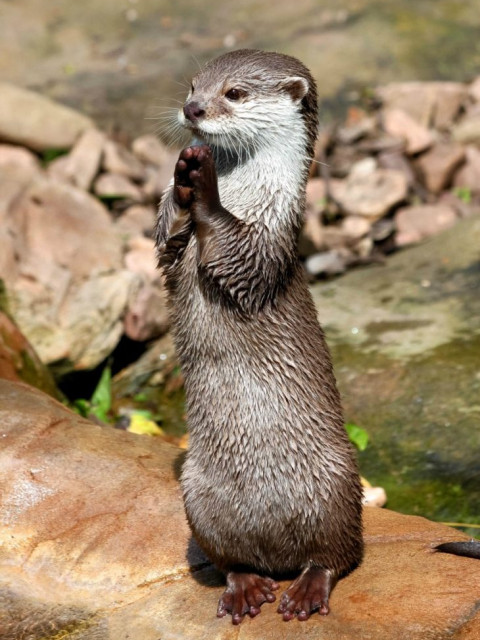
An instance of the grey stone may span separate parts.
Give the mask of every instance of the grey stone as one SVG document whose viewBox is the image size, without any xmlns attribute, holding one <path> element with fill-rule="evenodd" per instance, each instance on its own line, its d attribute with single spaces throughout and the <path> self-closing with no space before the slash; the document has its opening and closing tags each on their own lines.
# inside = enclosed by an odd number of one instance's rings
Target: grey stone
<svg viewBox="0 0 480 640">
<path fill-rule="evenodd" d="M 20 223 L 12 217 L 11 211 L 13 206 L 32 182 L 38 177 L 39 173 L 35 166 L 21 166 L 8 164 L 4 166 L 0 172 L 0 244 L 1 248 L 0 255 L 0 279 L 4 280 L 7 287 L 14 281 L 18 274 L 17 249 L 17 240 L 21 235 L 23 231 Z"/>
<path fill-rule="evenodd" d="M 326 203 L 326 197 L 327 193 L 326 189 L 325 182 L 322 178 L 316 177 L 308 180 L 306 190 L 306 205 L 308 211 L 318 213 L 324 211 Z"/>
<path fill-rule="evenodd" d="M 322 274 L 333 275 L 337 275 L 344 272 L 346 269 L 347 255 L 346 255 L 338 250 L 332 250 L 312 255 L 307 258 L 305 262 L 305 268 L 309 274 L 317 276 Z"/>
<path fill-rule="evenodd" d="M 40 169 L 40 163 L 37 156 L 36 156 L 31 152 L 23 147 L 5 144 L 0 144 L 0 167 L 11 166 L 11 165 L 27 169 L 38 170 Z"/>
<path fill-rule="evenodd" d="M 390 258 L 386 265 L 352 272 L 331 284 L 315 285 L 312 289 L 319 311 L 320 319 L 330 332 L 332 343 L 346 343 L 367 353 L 373 350 L 396 359 L 415 357 L 449 344 L 459 336 L 476 330 L 480 319 L 480 296 L 475 293 L 480 284 L 474 271 L 469 272 L 478 262 L 478 247 L 480 243 L 480 215 L 461 221 L 454 227 L 423 244 L 400 252 Z M 455 299 L 447 295 L 449 284 L 448 277 L 454 278 L 457 273 L 463 273 L 461 295 Z M 385 327 L 374 335 L 370 327 Z M 470 301 L 468 311 L 465 306 L 467 297 Z M 469 293 L 468 282 L 475 286 Z"/>
<path fill-rule="evenodd" d="M 152 236 L 156 214 L 154 206 L 134 205 L 129 207 L 116 219 L 115 224 L 116 228 L 123 234 L 129 237 L 132 236 L 141 235 Z"/>
<path fill-rule="evenodd" d="M 362 474 L 387 490 L 389 507 L 409 513 L 421 513 L 437 520 L 476 522 L 480 507 L 480 486 L 475 481 L 479 450 L 478 421 L 479 417 L 480 289 L 479 267 L 480 217 L 478 213 L 417 246 L 397 252 L 385 264 L 352 271 L 336 281 L 315 284 L 312 290 L 333 356 L 336 375 L 343 398 L 346 419 L 366 429 L 370 436 L 370 445 L 359 455 Z M 480 618 L 475 629 L 480 634 Z"/>
<path fill-rule="evenodd" d="M 377 159 L 380 168 L 391 169 L 402 172 L 406 179 L 409 187 L 413 186 L 415 182 L 415 175 L 411 165 L 403 153 L 398 150 L 391 150 L 389 151 L 384 151 L 380 152 Z"/>
<path fill-rule="evenodd" d="M 366 136 L 366 135 L 374 133 L 376 123 L 374 117 L 370 117 L 363 113 L 363 116 L 353 122 L 347 122 L 337 130 L 336 135 L 337 139 L 343 144 L 351 144 Z"/>
<path fill-rule="evenodd" d="M 473 82 L 469 85 L 468 90 L 469 96 L 476 102 L 480 102 L 480 76 L 477 76 Z"/>
<path fill-rule="evenodd" d="M 173 175 L 173 170 L 168 170 L 168 175 L 165 175 L 167 171 L 164 164 L 163 167 L 159 168 L 152 166 L 146 166 L 146 177 L 145 181 L 142 185 L 142 191 L 147 201 L 152 201 L 158 204 L 162 194 Z"/>
<path fill-rule="evenodd" d="M 360 216 L 350 215 L 345 218 L 342 223 L 341 227 L 343 232 L 347 238 L 354 239 L 358 239 L 366 235 L 369 231 L 371 227 L 371 222 L 367 218 Z"/>
<path fill-rule="evenodd" d="M 133 288 L 139 284 L 140 277 L 122 269 L 122 243 L 105 208 L 91 195 L 70 185 L 54 183 L 44 179 L 37 179 L 15 201 L 8 211 L 10 234 L 9 245 L 15 257 L 15 269 L 4 275 L 8 289 L 12 312 L 20 328 L 46 363 L 64 360 L 67 367 L 93 367 L 109 354 L 118 341 L 123 329 L 123 316 Z"/>
<path fill-rule="evenodd" d="M 169 314 L 166 290 L 160 281 L 152 283 L 146 280 L 129 302 L 125 316 L 124 323 L 124 330 L 126 335 L 133 340 L 140 341 L 152 340 L 161 336 L 168 331 L 170 324 Z"/>
<path fill-rule="evenodd" d="M 148 280 L 154 280 L 160 277 L 158 267 L 155 250 L 155 243 L 153 239 L 140 236 L 134 236 L 128 242 L 127 247 L 127 251 L 124 257 L 124 266 L 130 271 L 144 275 Z"/>
<path fill-rule="evenodd" d="M 453 181 L 454 187 L 466 188 L 475 194 L 480 193 L 480 151 L 475 145 L 466 145 L 465 150 L 466 162 L 455 174 Z"/>
</svg>

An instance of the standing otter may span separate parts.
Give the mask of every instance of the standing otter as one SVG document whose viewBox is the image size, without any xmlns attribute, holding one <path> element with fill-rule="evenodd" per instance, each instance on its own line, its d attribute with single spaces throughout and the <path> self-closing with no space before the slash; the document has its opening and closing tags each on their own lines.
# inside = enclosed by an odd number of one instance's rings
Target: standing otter
<svg viewBox="0 0 480 640">
<path fill-rule="evenodd" d="M 231 615 L 235 625 L 248 613 L 255 617 L 264 601 L 273 602 L 278 585 L 271 576 L 287 572 L 302 572 L 281 598 L 278 610 L 285 620 L 306 620 L 314 610 L 327 615 L 329 594 L 337 579 L 354 568 L 362 558 L 361 489 L 354 453 L 344 430 L 341 406 L 327 346 L 295 250 L 304 212 L 306 183 L 318 126 L 316 85 L 308 70 L 296 58 L 252 49 L 230 52 L 210 62 L 195 78 L 179 121 L 194 134 L 195 144 L 181 151 L 173 182 L 162 197 L 156 231 L 157 247 L 170 296 L 175 343 L 185 378 L 190 445 L 181 480 L 187 517 L 194 535 L 203 550 L 226 575 L 227 587 L 219 602 L 217 616 Z"/>
</svg>

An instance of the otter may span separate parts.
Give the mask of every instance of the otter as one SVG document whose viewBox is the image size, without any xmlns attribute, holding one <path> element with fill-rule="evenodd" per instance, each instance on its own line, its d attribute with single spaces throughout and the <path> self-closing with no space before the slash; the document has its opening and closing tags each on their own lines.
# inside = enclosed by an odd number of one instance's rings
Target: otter
<svg viewBox="0 0 480 640">
<path fill-rule="evenodd" d="M 237 50 L 210 61 L 195 77 L 178 120 L 192 135 L 192 144 L 180 153 L 172 182 L 161 199 L 155 235 L 170 300 L 174 339 L 185 381 L 190 444 L 181 479 L 186 514 L 194 537 L 207 556 L 226 574 L 226 589 L 220 599 L 217 616 L 231 614 L 233 623 L 238 625 L 246 614 L 257 616 L 263 603 L 275 601 L 279 575 L 300 574 L 281 597 L 278 609 L 284 620 L 306 620 L 314 612 L 329 613 L 329 595 L 337 580 L 355 568 L 362 560 L 362 493 L 354 451 L 344 428 L 341 404 L 329 353 L 296 251 L 297 239 L 305 210 L 305 190 L 318 127 L 316 84 L 307 68 L 298 59 L 282 54 L 252 50 Z"/>
</svg>

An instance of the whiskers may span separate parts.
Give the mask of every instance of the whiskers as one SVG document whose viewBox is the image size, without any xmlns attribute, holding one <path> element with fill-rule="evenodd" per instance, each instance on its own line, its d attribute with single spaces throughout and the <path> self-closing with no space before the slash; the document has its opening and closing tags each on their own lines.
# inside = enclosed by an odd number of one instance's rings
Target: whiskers
<svg viewBox="0 0 480 640">
<path fill-rule="evenodd" d="M 214 149 L 216 159 L 223 168 L 230 169 L 246 162 L 256 154 L 260 150 L 260 146 L 254 138 L 247 143 L 247 141 L 234 132 L 226 130 L 211 134 L 206 134 L 205 138 Z"/>
<path fill-rule="evenodd" d="M 192 136 L 180 123 L 178 117 L 179 110 L 184 102 L 177 100 L 172 100 L 169 102 L 175 102 L 179 106 L 173 106 L 153 107 L 151 116 L 145 118 L 152 121 L 152 132 L 159 137 L 170 147 L 182 147 L 186 145 Z"/>
</svg>

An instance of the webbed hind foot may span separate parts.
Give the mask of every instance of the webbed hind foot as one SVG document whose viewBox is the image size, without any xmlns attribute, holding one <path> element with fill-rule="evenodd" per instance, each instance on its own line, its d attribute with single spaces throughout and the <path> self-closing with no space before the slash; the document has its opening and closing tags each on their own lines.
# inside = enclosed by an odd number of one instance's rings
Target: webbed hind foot
<svg viewBox="0 0 480 640">
<path fill-rule="evenodd" d="M 307 620 L 313 612 L 318 611 L 320 615 L 327 615 L 329 612 L 329 595 L 335 584 L 336 580 L 332 572 L 326 569 L 317 567 L 311 567 L 304 570 L 301 574 L 282 595 L 280 600 L 280 604 L 277 611 L 282 614 L 283 620 L 288 621 L 292 619 L 296 616 L 299 621 Z"/>
<path fill-rule="evenodd" d="M 227 575 L 227 587 L 219 601 L 217 612 L 217 617 L 223 617 L 228 613 L 232 615 L 232 624 L 239 625 L 247 613 L 252 617 L 254 617 L 259 614 L 261 605 L 266 602 L 273 602 L 276 598 L 273 592 L 280 587 L 273 579 L 250 573 L 243 573 L 229 572 Z"/>
</svg>

